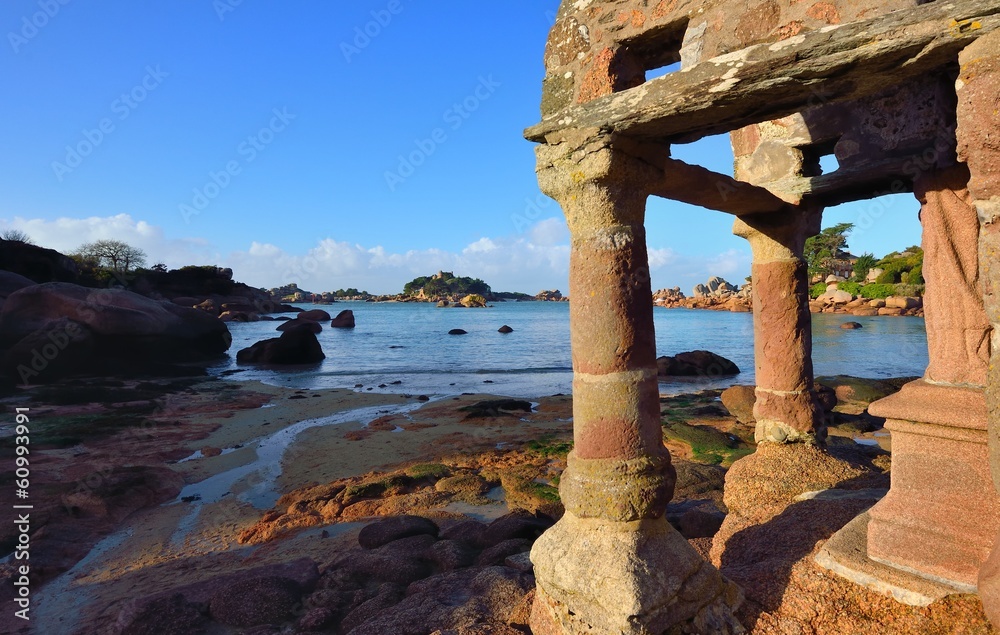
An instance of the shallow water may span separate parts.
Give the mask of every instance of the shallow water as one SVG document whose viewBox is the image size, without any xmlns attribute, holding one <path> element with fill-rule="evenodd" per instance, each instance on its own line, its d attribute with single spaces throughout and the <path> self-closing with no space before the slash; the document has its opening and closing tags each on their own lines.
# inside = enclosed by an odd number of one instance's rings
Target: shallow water
<svg viewBox="0 0 1000 635">
<path fill-rule="evenodd" d="M 355 388 L 384 392 L 437 395 L 474 392 L 530 397 L 572 392 L 568 304 L 547 302 L 499 302 L 489 309 L 438 308 L 429 303 L 377 303 L 345 302 L 328 306 L 300 305 L 304 308 L 323 308 L 333 315 L 346 308 L 355 311 L 356 329 L 325 329 L 318 336 L 328 359 L 313 367 L 277 371 L 236 365 L 235 353 L 259 340 L 277 336 L 277 322 L 230 323 L 233 340 L 229 360 L 212 369 L 215 373 L 243 368 L 234 378 L 305 389 L 326 388 Z M 816 375 L 844 374 L 865 377 L 921 376 L 928 362 L 923 318 L 859 317 L 844 315 L 817 314 L 813 316 L 813 358 Z M 707 349 L 734 361 L 742 371 L 737 377 L 701 378 L 660 382 L 665 394 L 754 382 L 752 314 L 683 309 L 654 309 L 657 355 L 671 355 L 690 350 Z M 846 321 L 860 322 L 863 329 L 845 330 L 839 326 Z M 505 323 L 515 330 L 505 336 L 496 330 Z M 466 329 L 468 335 L 447 335 L 454 328 Z"/>
</svg>

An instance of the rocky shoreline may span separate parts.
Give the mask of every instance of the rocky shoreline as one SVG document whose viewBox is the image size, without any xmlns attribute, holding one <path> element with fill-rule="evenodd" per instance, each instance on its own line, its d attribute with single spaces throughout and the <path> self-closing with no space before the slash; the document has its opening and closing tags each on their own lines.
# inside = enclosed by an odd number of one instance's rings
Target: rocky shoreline
<svg viewBox="0 0 1000 635">
<path fill-rule="evenodd" d="M 200 378 L 133 381 L 94 378 L 23 390 L 4 405 L 30 406 L 37 426 L 36 467 L 38 523 L 32 554 L 38 620 L 53 632 L 134 635 L 169 632 L 256 633 L 412 633 L 524 635 L 534 586 L 528 550 L 536 536 L 562 514 L 557 484 L 572 445 L 572 397 L 564 395 L 537 398 L 534 403 L 482 395 L 441 396 L 424 403 L 414 396 L 334 390 L 297 390 L 254 383 Z M 689 542 L 744 588 L 747 598 L 740 618 L 755 634 L 785 633 L 790 629 L 855 632 L 873 623 L 893 624 L 893 633 L 944 633 L 959 618 L 969 633 L 989 633 L 976 596 L 962 596 L 922 609 L 905 607 L 836 578 L 811 562 L 814 548 L 871 501 L 867 493 L 888 488 L 890 464 L 882 421 L 867 414 L 867 404 L 896 390 L 904 381 L 820 378 L 831 431 L 830 448 L 800 470 L 776 469 L 788 461 L 780 447 L 757 453 L 753 441 L 753 391 L 738 387 L 661 398 L 664 440 L 678 477 L 667 517 Z M 789 518 L 812 530 L 775 550 L 769 524 Z M 261 463 L 267 439 L 289 438 L 274 464 Z M 842 493 L 805 504 L 798 497 L 819 488 Z M 825 601 L 802 604 L 792 598 L 818 589 Z M 274 504 L 247 504 L 273 488 Z M 0 630 L 25 632 L 3 615 Z"/>
<path fill-rule="evenodd" d="M 810 313 L 832 313 L 858 316 L 923 317 L 923 298 L 915 296 L 891 296 L 870 299 L 852 294 L 838 287 L 845 280 L 832 275 L 826 282 L 826 292 L 809 302 Z M 680 308 L 747 313 L 753 313 L 753 292 L 750 283 L 738 288 L 717 277 L 713 277 L 705 285 L 696 285 L 693 298 L 686 296 L 678 287 L 658 290 L 653 295 L 653 306 L 663 308 Z"/>
</svg>

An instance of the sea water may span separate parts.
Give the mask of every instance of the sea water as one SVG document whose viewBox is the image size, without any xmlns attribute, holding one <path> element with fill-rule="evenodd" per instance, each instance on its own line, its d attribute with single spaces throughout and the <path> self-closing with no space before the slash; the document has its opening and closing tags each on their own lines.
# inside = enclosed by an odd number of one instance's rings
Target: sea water
<svg viewBox="0 0 1000 635">
<path fill-rule="evenodd" d="M 327 358 L 318 365 L 280 369 L 236 365 L 236 352 L 260 340 L 281 335 L 275 330 L 282 322 L 228 323 L 234 339 L 228 360 L 211 369 L 215 374 L 244 369 L 227 377 L 305 389 L 342 388 L 373 392 L 437 395 L 471 392 L 530 398 L 571 392 L 572 376 L 568 302 L 498 302 L 486 309 L 440 308 L 428 303 L 380 303 L 344 302 L 326 306 L 298 305 L 305 309 L 321 308 L 333 315 L 348 308 L 354 312 L 357 326 L 352 329 L 333 329 L 327 322 L 318 337 Z M 813 358 L 815 374 L 881 378 L 922 375 L 928 361 L 924 320 L 916 317 L 861 317 L 832 314 L 813 314 Z M 661 379 L 661 392 L 668 394 L 754 382 L 752 314 L 702 310 L 654 308 L 654 323 L 658 357 L 693 350 L 708 350 L 734 361 L 742 371 L 738 376 Z M 863 329 L 845 330 L 839 326 L 848 320 L 862 323 Z M 508 335 L 496 332 L 505 323 L 515 330 Z M 467 335 L 447 335 L 450 329 L 465 329 Z"/>
</svg>

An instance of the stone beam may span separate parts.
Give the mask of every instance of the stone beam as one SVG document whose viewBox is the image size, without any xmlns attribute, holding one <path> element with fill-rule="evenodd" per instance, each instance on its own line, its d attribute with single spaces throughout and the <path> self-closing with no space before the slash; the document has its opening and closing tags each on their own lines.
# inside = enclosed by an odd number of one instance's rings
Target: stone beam
<svg viewBox="0 0 1000 635">
<path fill-rule="evenodd" d="M 735 215 L 754 214 L 776 212 L 788 207 L 788 202 L 766 189 L 705 168 L 669 158 L 663 161 L 663 178 L 652 185 L 652 194 L 661 197 Z"/>
<path fill-rule="evenodd" d="M 914 174 L 920 172 L 918 157 L 902 157 L 881 160 L 850 168 L 843 167 L 831 173 L 815 176 L 792 176 L 760 185 L 775 195 L 792 204 L 807 203 L 812 206 L 826 208 L 849 202 L 871 199 L 886 195 L 912 191 Z"/>
<path fill-rule="evenodd" d="M 929 70 L 954 61 L 959 51 L 980 37 L 1000 27 L 1000 0 L 960 0 L 953 2 L 934 2 L 867 20 L 810 31 L 772 44 L 761 44 L 719 56 L 693 66 L 546 117 L 541 123 L 526 130 L 525 137 L 534 141 L 559 142 L 566 130 L 591 127 L 636 137 L 673 141 L 690 141 L 763 121 L 778 118 L 821 104 L 855 99 L 881 92 L 887 87 L 927 74 Z"/>
</svg>

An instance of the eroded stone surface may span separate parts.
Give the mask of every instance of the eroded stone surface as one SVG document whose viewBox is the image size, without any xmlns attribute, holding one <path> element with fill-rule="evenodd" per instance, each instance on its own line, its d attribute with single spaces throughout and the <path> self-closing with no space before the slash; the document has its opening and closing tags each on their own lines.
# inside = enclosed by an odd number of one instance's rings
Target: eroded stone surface
<svg viewBox="0 0 1000 635">
<path fill-rule="evenodd" d="M 532 550 L 532 560 L 539 583 L 532 615 L 532 630 L 537 634 L 562 633 L 619 633 L 634 635 L 666 632 L 675 627 L 686 633 L 743 633 L 743 629 L 732 614 L 741 601 L 741 591 L 698 555 L 685 539 L 663 519 L 624 523 L 595 519 L 579 519 L 568 512 L 558 523 L 538 540 Z"/>
</svg>

